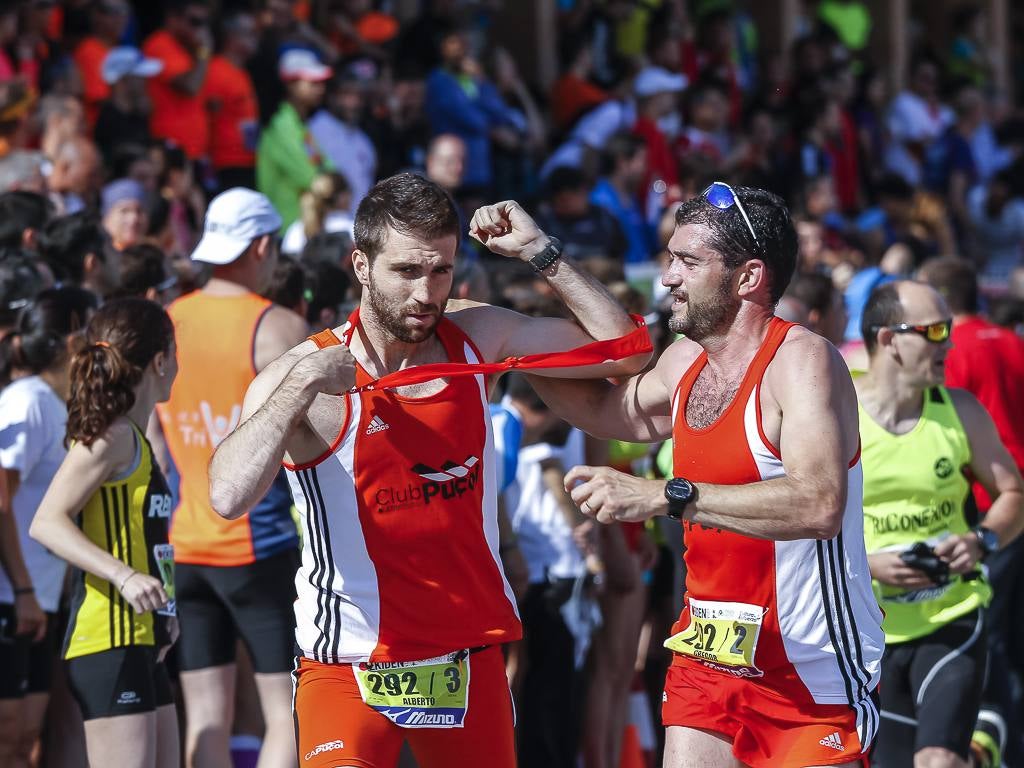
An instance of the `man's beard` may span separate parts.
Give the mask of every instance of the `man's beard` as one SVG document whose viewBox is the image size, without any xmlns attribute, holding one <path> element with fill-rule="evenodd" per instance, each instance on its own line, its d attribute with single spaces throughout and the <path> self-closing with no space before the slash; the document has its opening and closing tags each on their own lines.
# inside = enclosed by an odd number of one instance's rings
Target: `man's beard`
<svg viewBox="0 0 1024 768">
<path fill-rule="evenodd" d="M 412 344 L 422 342 L 433 336 L 445 308 L 447 301 L 438 308 L 435 304 L 421 309 L 423 314 L 435 312 L 435 319 L 433 325 L 417 328 L 410 328 L 404 324 L 408 314 L 416 314 L 420 312 L 408 313 L 390 303 L 382 294 L 377 291 L 371 277 L 367 289 L 370 308 L 372 309 L 376 320 L 381 328 L 399 342 Z"/>
<path fill-rule="evenodd" d="M 727 274 L 720 284 L 717 292 L 700 302 L 694 302 L 691 296 L 686 301 L 684 318 L 673 314 L 668 323 L 669 328 L 673 333 L 682 334 L 698 343 L 728 325 L 736 315 L 741 304 L 740 300 L 731 295 L 731 275 Z"/>
</svg>

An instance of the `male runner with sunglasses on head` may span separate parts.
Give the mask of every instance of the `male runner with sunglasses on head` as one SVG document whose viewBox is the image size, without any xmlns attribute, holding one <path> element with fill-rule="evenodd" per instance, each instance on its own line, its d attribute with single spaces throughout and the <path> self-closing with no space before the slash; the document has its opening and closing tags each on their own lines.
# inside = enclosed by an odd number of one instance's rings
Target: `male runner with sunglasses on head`
<svg viewBox="0 0 1024 768">
<path fill-rule="evenodd" d="M 674 343 L 649 371 L 623 383 L 534 381 L 534 386 L 559 415 L 598 437 L 642 442 L 674 438 L 674 477 L 667 482 L 636 478 L 607 468 L 575 467 L 565 481 L 579 508 L 603 522 L 643 520 L 661 514 L 682 521 L 685 528 L 686 605 L 666 645 L 675 652 L 664 688 L 663 718 L 666 728 L 665 768 L 863 765 L 878 726 L 874 698 L 882 652 L 881 614 L 872 594 L 863 540 L 857 404 L 848 370 L 836 349 L 822 338 L 773 314 L 795 268 L 797 239 L 783 200 L 768 192 L 714 182 L 701 196 L 681 204 L 668 248 L 671 258 L 662 280 L 674 297 L 670 329 L 687 337 Z"/>
<path fill-rule="evenodd" d="M 881 690 L 882 723 L 874 759 L 875 768 L 893 768 L 912 765 L 942 768 L 965 768 L 969 765 L 999 765 L 997 743 L 980 735 L 971 750 L 972 736 L 979 710 L 986 668 L 985 609 L 993 593 L 980 567 L 985 558 L 1014 540 L 1024 528 L 1024 499 L 1021 477 L 986 410 L 968 390 L 943 388 L 946 356 L 950 349 L 951 312 L 942 297 L 926 284 L 903 281 L 876 288 L 864 308 L 862 331 L 869 358 L 869 370 L 854 380 L 860 400 L 865 529 L 870 568 L 884 612 L 886 643 Z M 970 491 L 970 476 L 995 500 L 979 526 L 965 508 Z M 967 762 L 973 750 L 977 761 Z"/>
</svg>

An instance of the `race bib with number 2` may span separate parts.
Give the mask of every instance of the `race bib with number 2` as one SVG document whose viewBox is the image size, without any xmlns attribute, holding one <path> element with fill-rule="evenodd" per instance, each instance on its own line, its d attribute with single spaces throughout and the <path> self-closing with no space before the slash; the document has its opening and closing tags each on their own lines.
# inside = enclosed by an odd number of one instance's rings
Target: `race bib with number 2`
<svg viewBox="0 0 1024 768">
<path fill-rule="evenodd" d="M 690 657 L 713 669 L 742 677 L 760 677 L 764 673 L 756 667 L 755 658 L 757 643 L 765 611 L 762 607 L 743 603 L 708 601 L 688 599 L 691 620 L 688 626 L 665 641 L 664 646 L 676 652 Z"/>
</svg>

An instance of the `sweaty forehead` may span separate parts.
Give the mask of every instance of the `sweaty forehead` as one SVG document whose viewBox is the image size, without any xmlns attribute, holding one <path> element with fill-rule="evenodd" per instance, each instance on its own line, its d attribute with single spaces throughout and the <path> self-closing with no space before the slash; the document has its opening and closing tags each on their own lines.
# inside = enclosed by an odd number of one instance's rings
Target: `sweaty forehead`
<svg viewBox="0 0 1024 768">
<path fill-rule="evenodd" d="M 457 243 L 455 235 L 448 235 L 435 238 L 431 238 L 399 232 L 389 228 L 388 236 L 378 258 L 383 258 L 389 261 L 405 261 L 414 260 L 418 262 L 443 263 L 452 263 L 455 256 Z"/>
<path fill-rule="evenodd" d="M 678 255 L 689 254 L 708 261 L 721 260 L 721 254 L 707 246 L 707 240 L 712 232 L 706 225 L 691 223 L 687 224 L 677 225 L 668 244 L 668 248 L 671 253 Z"/>
</svg>

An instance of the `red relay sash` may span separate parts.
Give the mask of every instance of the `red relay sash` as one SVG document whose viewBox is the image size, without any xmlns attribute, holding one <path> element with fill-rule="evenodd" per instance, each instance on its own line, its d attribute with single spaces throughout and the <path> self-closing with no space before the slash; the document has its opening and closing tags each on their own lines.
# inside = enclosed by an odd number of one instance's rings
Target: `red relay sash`
<svg viewBox="0 0 1024 768">
<path fill-rule="evenodd" d="M 484 374 L 491 375 L 510 370 L 544 369 L 593 365 L 619 360 L 654 351 L 643 317 L 638 315 L 629 315 L 636 325 L 635 330 L 618 338 L 593 342 L 567 351 L 535 354 L 517 357 L 509 357 L 501 361 L 486 363 L 435 363 L 417 366 L 390 373 L 370 383 L 352 388 L 349 392 L 354 394 L 362 391 L 400 387 L 425 382 L 433 379 Z M 349 318 L 350 328 L 343 343 L 329 328 L 309 337 L 320 348 L 350 342 L 351 334 L 358 322 L 358 310 Z"/>
</svg>

